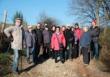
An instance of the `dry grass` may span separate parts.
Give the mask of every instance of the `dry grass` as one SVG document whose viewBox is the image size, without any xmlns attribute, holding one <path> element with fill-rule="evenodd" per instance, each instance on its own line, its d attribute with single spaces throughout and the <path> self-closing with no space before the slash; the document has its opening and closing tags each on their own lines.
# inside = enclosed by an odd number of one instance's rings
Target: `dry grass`
<svg viewBox="0 0 110 77">
<path fill-rule="evenodd" d="M 100 58 L 99 69 L 101 69 L 103 71 L 110 71 L 110 36 L 109 38 L 110 34 L 110 29 L 109 27 L 106 31 L 106 34 L 102 33 L 100 37 L 100 43 L 102 47 L 101 50 L 100 54 Z M 101 63 L 101 64 L 100 65 L 100 63 Z"/>
</svg>

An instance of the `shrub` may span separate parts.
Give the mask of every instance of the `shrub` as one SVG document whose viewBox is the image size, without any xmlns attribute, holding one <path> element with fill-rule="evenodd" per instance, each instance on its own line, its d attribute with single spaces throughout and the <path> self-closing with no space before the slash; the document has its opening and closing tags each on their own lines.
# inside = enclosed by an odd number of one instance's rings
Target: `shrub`
<svg viewBox="0 0 110 77">
<path fill-rule="evenodd" d="M 100 54 L 100 61 L 99 68 L 103 71 L 110 71 L 110 36 L 109 38 L 110 34 L 110 28 L 108 27 L 105 32 L 106 33 L 102 32 L 104 33 L 101 33 L 100 40 L 100 44 L 102 48 Z"/>
<path fill-rule="evenodd" d="M 3 77 L 9 74 L 10 72 L 11 74 L 11 59 L 9 54 L 4 53 L 0 53 L 0 76 Z"/>
<path fill-rule="evenodd" d="M 9 46 L 9 42 L 5 35 L 2 33 L 0 33 L 0 51 L 5 52 L 6 52 Z"/>
</svg>

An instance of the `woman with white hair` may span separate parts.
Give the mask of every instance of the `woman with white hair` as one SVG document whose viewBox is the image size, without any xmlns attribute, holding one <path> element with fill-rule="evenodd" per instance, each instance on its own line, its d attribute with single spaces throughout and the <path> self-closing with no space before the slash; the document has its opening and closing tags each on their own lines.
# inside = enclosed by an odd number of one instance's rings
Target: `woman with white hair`
<svg viewBox="0 0 110 77">
<path fill-rule="evenodd" d="M 31 54 L 33 57 L 33 61 L 35 64 L 35 62 L 34 58 L 35 60 L 34 56 L 35 58 L 34 54 L 35 56 L 34 51 L 35 53 L 34 49 L 35 51 L 36 38 L 35 34 L 32 32 L 32 26 L 28 26 L 28 29 L 25 33 L 25 35 L 26 39 L 25 37 L 26 43 L 26 47 L 27 51 L 26 54 L 27 58 L 27 62 L 30 63 L 30 58 Z"/>
<path fill-rule="evenodd" d="M 83 34 L 80 40 L 80 46 L 82 51 L 83 59 L 84 64 L 89 64 L 90 60 L 90 51 L 89 53 L 90 49 L 90 45 L 91 39 L 90 32 L 88 31 L 88 27 L 86 26 L 84 27 L 83 28 Z"/>
</svg>

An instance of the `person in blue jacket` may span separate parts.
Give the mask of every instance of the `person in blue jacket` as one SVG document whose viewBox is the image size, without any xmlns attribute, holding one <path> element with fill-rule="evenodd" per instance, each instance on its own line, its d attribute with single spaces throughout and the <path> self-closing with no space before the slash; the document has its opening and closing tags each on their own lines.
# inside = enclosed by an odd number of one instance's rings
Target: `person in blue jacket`
<svg viewBox="0 0 110 77">
<path fill-rule="evenodd" d="M 88 27 L 86 26 L 84 27 L 83 28 L 83 34 L 80 40 L 80 45 L 83 57 L 83 60 L 84 64 L 89 64 L 90 60 L 90 48 L 91 38 L 89 30 L 88 32 Z"/>
</svg>

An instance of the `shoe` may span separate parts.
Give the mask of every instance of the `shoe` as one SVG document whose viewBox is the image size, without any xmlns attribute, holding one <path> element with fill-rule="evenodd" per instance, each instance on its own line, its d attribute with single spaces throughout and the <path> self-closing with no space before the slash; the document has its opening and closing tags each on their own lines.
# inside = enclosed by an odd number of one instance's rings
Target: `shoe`
<svg viewBox="0 0 110 77">
<path fill-rule="evenodd" d="M 90 64 L 84 64 L 84 66 L 88 66 Z"/>
<path fill-rule="evenodd" d="M 55 63 L 58 63 L 58 60 L 55 59 Z"/>
<path fill-rule="evenodd" d="M 12 71 L 14 75 L 19 75 L 19 72 L 17 71 Z"/>
<path fill-rule="evenodd" d="M 65 62 L 65 60 L 61 60 L 62 64 L 66 63 Z"/>
<path fill-rule="evenodd" d="M 30 64 L 31 63 L 29 59 L 27 59 L 27 63 Z"/>
</svg>

